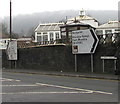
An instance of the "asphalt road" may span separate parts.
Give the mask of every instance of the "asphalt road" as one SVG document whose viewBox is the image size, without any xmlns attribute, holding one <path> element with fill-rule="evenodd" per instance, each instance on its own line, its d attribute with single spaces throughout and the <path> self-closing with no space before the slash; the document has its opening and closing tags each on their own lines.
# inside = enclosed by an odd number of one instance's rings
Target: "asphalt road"
<svg viewBox="0 0 120 104">
<path fill-rule="evenodd" d="M 34 74 L 16 73 L 7 72 L 3 72 L 1 80 L 2 82 L 2 93 L 0 93 L 2 96 L 2 102 L 118 102 L 118 83 L 117 81 L 97 79 L 81 78 L 74 77 L 56 76 L 46 75 Z"/>
</svg>

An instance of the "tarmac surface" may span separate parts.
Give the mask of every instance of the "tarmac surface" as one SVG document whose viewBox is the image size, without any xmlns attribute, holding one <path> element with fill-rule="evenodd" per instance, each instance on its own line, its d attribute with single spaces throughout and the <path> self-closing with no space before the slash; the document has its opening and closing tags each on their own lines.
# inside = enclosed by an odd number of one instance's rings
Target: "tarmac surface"
<svg viewBox="0 0 120 104">
<path fill-rule="evenodd" d="M 42 71 L 38 69 L 39 70 L 35 69 L 2 69 L 2 72 L 9 72 L 20 73 L 35 74 L 47 75 L 60 76 L 75 77 L 90 78 L 100 79 L 115 80 L 120 80 L 120 79 L 119 75 L 114 75 L 114 73 L 99 73 L 101 74 L 95 73 L 88 73 L 74 72 L 65 72 L 59 71 L 61 72 L 57 71 Z"/>
<path fill-rule="evenodd" d="M 118 90 L 119 85 L 118 76 L 111 73 L 111 74 L 106 73 L 102 74 L 89 73 L 71 72 L 62 72 L 48 71 L 44 71 L 29 69 L 3 69 L 2 72 L 2 79 L 1 77 L 2 85 L 2 92 L 0 93 L 2 96 L 2 102 L 115 102 L 114 104 L 118 102 L 119 102 L 119 88 Z"/>
</svg>

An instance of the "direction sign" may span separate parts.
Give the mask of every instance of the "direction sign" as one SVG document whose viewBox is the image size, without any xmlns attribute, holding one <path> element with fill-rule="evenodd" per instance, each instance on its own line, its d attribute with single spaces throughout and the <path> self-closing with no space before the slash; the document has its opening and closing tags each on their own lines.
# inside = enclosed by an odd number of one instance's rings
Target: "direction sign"
<svg viewBox="0 0 120 104">
<path fill-rule="evenodd" d="M 82 30 L 72 31 L 72 53 L 75 54 L 79 54 L 90 53 L 94 53 L 97 46 L 99 40 L 98 39 L 93 29 L 85 29 L 87 30 Z"/>
</svg>

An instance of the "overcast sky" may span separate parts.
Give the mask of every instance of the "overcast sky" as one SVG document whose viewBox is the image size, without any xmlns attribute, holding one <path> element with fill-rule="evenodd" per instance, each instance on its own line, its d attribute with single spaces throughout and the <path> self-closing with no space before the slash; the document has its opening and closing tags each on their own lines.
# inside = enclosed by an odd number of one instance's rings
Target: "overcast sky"
<svg viewBox="0 0 120 104">
<path fill-rule="evenodd" d="M 12 13 L 13 15 L 24 14 L 29 14 L 37 12 L 50 11 L 67 10 L 81 10 L 83 8 L 85 10 L 117 10 L 118 8 L 118 4 L 119 0 L 11 0 L 12 2 Z M 0 17 L 9 16 L 9 4 L 10 0 L 0 0 Z"/>
</svg>

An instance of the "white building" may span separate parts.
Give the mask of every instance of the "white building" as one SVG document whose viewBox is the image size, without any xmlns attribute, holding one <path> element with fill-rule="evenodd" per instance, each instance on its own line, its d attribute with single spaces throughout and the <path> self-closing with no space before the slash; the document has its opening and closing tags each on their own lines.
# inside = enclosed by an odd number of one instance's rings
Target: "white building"
<svg viewBox="0 0 120 104">
<path fill-rule="evenodd" d="M 88 24 L 93 27 L 96 28 L 97 28 L 99 23 L 98 22 L 95 18 L 88 16 L 86 14 L 84 10 L 82 10 L 79 12 L 79 16 L 72 18 L 68 19 L 67 23 L 68 21 L 68 23 L 72 21 L 76 21 L 75 20 L 82 22 L 80 23 Z"/>
<path fill-rule="evenodd" d="M 37 28 L 35 30 L 35 42 L 39 42 L 41 44 L 48 44 L 52 43 L 52 44 L 56 42 L 56 40 L 61 39 L 60 30 L 60 26 L 64 24 L 65 23 L 47 23 L 45 24 L 39 24 Z"/>
<path fill-rule="evenodd" d="M 112 42 L 115 42 L 115 40 L 118 34 L 120 34 L 120 22 L 118 21 L 110 21 L 97 27 L 96 32 L 96 34 L 103 37 L 103 39 L 109 38 L 109 40 L 110 38 Z"/>
<path fill-rule="evenodd" d="M 120 32 L 120 22 L 118 21 L 110 21 L 97 27 L 96 32 L 97 35 L 101 35 L 112 34 Z"/>
</svg>

